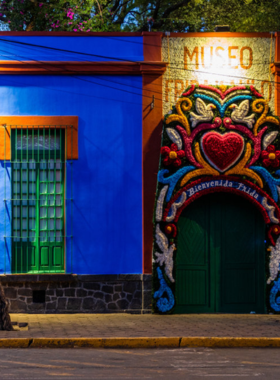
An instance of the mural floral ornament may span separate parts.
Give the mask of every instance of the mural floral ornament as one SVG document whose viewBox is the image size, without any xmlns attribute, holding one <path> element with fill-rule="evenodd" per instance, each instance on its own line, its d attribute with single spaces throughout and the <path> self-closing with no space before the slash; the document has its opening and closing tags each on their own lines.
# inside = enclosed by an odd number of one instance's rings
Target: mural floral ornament
<svg viewBox="0 0 280 380">
<path fill-rule="evenodd" d="M 174 266 L 178 233 L 177 223 L 183 209 L 202 195 L 216 191 L 235 193 L 244 197 L 257 206 L 260 210 L 267 226 L 266 248 L 267 252 L 267 308 L 269 312 L 280 312 L 280 210 L 279 206 L 280 184 L 280 137 L 279 120 L 270 110 L 267 102 L 254 86 L 222 86 L 192 85 L 185 90 L 171 111 L 164 117 L 161 154 L 158 176 L 154 221 L 154 259 L 153 264 L 154 282 L 153 286 L 154 312 L 171 313 L 176 303 L 175 293 L 176 277 Z"/>
<path fill-rule="evenodd" d="M 168 166 L 172 164 L 173 166 L 177 167 L 181 166 L 182 162 L 181 159 L 185 156 L 185 152 L 182 150 L 178 150 L 178 146 L 174 143 L 172 144 L 171 144 L 170 148 L 167 146 L 162 147 L 161 149 L 161 153 L 163 157 L 163 162 L 165 166 Z"/>
<path fill-rule="evenodd" d="M 280 163 L 280 151 L 276 149 L 274 145 L 269 145 L 266 149 L 261 152 L 261 156 L 263 163 L 264 166 L 267 167 L 271 167 L 275 168 L 279 167 Z"/>
</svg>

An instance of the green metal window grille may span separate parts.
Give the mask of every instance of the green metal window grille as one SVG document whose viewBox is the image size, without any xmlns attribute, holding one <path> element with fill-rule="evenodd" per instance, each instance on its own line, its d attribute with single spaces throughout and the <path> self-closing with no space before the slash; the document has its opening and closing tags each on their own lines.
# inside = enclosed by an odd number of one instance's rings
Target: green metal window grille
<svg viewBox="0 0 280 380">
<path fill-rule="evenodd" d="M 67 149 L 64 128 L 52 126 L 21 128 L 16 126 L 11 129 L 11 140 L 12 156 L 11 169 L 12 197 L 11 201 L 12 217 L 11 235 L 12 245 L 12 273 L 65 273 L 65 240 L 66 236 L 65 219 L 65 206 L 66 190 L 64 184 L 66 180 L 66 162 L 65 153 Z"/>
</svg>

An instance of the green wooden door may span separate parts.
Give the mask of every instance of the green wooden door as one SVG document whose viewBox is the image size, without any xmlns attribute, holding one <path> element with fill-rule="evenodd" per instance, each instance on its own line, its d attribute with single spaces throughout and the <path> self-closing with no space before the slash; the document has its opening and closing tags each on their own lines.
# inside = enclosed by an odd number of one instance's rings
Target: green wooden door
<svg viewBox="0 0 280 380">
<path fill-rule="evenodd" d="M 176 313 L 211 312 L 249 313 L 253 311 L 260 313 L 265 313 L 264 291 L 265 287 L 265 247 L 264 243 L 265 237 L 265 225 L 261 215 L 257 209 L 246 200 L 237 196 L 221 193 L 206 196 L 193 203 L 182 213 L 178 223 L 178 236 L 176 266 Z"/>
<path fill-rule="evenodd" d="M 47 129 L 40 130 L 33 129 L 28 132 L 24 129 L 12 131 L 12 273 L 51 273 L 64 271 L 64 131 Z"/>
</svg>

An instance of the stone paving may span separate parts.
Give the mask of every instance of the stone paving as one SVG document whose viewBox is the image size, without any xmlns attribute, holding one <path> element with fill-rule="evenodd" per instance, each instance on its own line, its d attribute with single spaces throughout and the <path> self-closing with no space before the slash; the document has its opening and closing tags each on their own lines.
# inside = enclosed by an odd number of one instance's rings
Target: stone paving
<svg viewBox="0 0 280 380">
<path fill-rule="evenodd" d="M 78 338 L 82 337 L 87 338 L 97 337 L 101 338 L 116 337 L 230 337 L 280 337 L 280 315 L 253 315 L 212 314 L 166 315 L 168 316 L 146 314 L 142 315 L 124 314 L 11 314 L 12 321 L 20 323 L 28 322 L 28 330 L 8 332 L 0 331 L 0 338 L 37 338 L 41 337 L 50 338 Z"/>
</svg>

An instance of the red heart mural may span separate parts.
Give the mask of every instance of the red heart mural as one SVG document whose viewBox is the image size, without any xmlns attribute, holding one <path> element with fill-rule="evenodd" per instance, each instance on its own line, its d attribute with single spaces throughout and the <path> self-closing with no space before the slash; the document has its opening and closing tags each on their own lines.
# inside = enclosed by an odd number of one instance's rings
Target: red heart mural
<svg viewBox="0 0 280 380">
<path fill-rule="evenodd" d="M 241 135 L 234 132 L 230 132 L 223 134 L 216 132 L 212 131 L 202 136 L 202 148 L 205 155 L 211 165 L 221 172 L 225 171 L 236 163 L 236 162 L 240 157 L 244 149 L 244 140 Z"/>
</svg>

